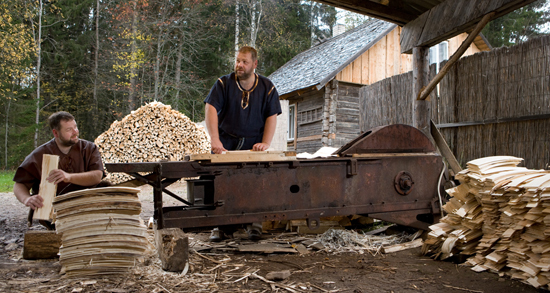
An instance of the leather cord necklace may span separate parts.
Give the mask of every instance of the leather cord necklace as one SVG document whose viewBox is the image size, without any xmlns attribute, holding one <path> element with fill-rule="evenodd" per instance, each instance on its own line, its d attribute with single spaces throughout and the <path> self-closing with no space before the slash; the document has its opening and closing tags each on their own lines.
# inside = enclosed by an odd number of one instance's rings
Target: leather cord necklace
<svg viewBox="0 0 550 293">
<path fill-rule="evenodd" d="M 243 110 L 247 108 L 249 104 L 250 93 L 255 89 L 258 83 L 258 78 L 257 74 L 253 74 L 255 75 L 255 81 L 253 87 L 249 90 L 245 90 L 242 88 L 237 76 L 236 81 L 238 87 L 242 92 L 241 106 Z"/>
</svg>

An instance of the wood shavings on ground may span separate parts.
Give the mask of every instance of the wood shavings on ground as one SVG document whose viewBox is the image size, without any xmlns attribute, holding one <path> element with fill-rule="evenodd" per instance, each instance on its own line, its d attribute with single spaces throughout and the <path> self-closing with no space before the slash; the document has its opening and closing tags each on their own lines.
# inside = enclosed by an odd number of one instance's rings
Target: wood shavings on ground
<svg viewBox="0 0 550 293">
<path fill-rule="evenodd" d="M 317 240 L 325 247 L 325 251 L 332 253 L 336 253 L 353 252 L 362 254 L 366 252 L 375 255 L 381 252 L 382 247 L 392 245 L 399 244 L 410 241 L 410 236 L 404 233 L 397 235 L 381 235 L 383 236 L 374 235 L 360 234 L 352 230 L 339 230 L 331 229 L 318 237 Z"/>
</svg>

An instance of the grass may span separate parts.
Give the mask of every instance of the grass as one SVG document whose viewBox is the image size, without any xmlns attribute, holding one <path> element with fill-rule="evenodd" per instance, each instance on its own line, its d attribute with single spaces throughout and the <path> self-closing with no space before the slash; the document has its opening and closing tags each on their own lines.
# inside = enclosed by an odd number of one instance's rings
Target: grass
<svg viewBox="0 0 550 293">
<path fill-rule="evenodd" d="M 11 170 L 7 171 L 0 171 L 0 192 L 4 193 L 8 192 L 12 192 L 14 183 L 12 180 L 15 173 L 15 170 Z"/>
</svg>

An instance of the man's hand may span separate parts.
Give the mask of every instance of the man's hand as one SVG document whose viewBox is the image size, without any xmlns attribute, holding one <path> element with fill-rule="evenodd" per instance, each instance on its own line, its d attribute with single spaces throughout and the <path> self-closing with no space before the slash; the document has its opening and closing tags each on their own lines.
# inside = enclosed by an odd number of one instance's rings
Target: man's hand
<svg viewBox="0 0 550 293">
<path fill-rule="evenodd" d="M 70 182 L 70 180 L 71 174 L 64 171 L 60 169 L 55 169 L 50 172 L 48 178 L 47 176 L 47 181 L 51 183 L 57 184 L 61 182 Z"/>
<path fill-rule="evenodd" d="M 225 151 L 227 151 L 223 146 L 223 145 L 219 139 L 212 139 L 211 144 L 211 148 L 213 153 L 216 154 L 221 154 Z"/>
<path fill-rule="evenodd" d="M 44 199 L 39 195 L 37 194 L 38 195 L 31 196 L 27 198 L 24 202 L 24 205 L 33 209 L 33 210 L 37 210 L 37 209 L 42 207 Z"/>
<path fill-rule="evenodd" d="M 253 147 L 252 151 L 263 151 L 267 150 L 270 146 L 269 144 L 263 143 L 256 143 Z"/>
</svg>

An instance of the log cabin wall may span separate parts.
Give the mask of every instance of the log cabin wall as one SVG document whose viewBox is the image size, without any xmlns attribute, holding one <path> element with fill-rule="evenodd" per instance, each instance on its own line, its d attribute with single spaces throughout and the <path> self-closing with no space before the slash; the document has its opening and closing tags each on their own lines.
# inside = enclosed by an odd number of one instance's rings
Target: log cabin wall
<svg viewBox="0 0 550 293">
<path fill-rule="evenodd" d="M 296 133 L 294 142 L 289 142 L 288 149 L 291 150 L 295 147 L 296 152 L 308 152 L 313 153 L 319 149 L 322 145 L 323 129 L 324 119 L 325 121 L 325 91 L 324 88 L 319 91 L 310 91 L 299 96 L 288 98 L 290 104 L 296 104 Z"/>
<path fill-rule="evenodd" d="M 360 134 L 360 130 L 358 126 L 360 122 L 359 99 L 360 90 L 364 85 L 344 82 L 339 82 L 335 81 L 332 83 L 337 85 L 332 87 L 332 91 L 336 92 L 335 99 L 335 107 L 333 116 L 329 117 L 329 121 L 332 121 L 333 127 L 329 129 L 328 138 L 328 146 L 337 147 L 344 145 L 355 138 Z"/>
<path fill-rule="evenodd" d="M 438 95 L 432 99 L 432 118 L 462 166 L 471 160 L 487 156 L 508 155 L 520 157 L 525 160 L 524 166 L 534 169 L 547 168 L 550 161 L 550 105 L 550 36 L 529 41 L 513 47 L 496 49 L 489 52 L 483 52 L 460 59 L 440 83 Z M 361 131 L 365 131 L 373 127 L 386 124 L 401 123 L 412 125 L 412 95 L 410 89 L 412 73 L 407 73 L 386 79 L 361 89 Z M 433 65 L 431 75 L 434 75 Z"/>
</svg>

